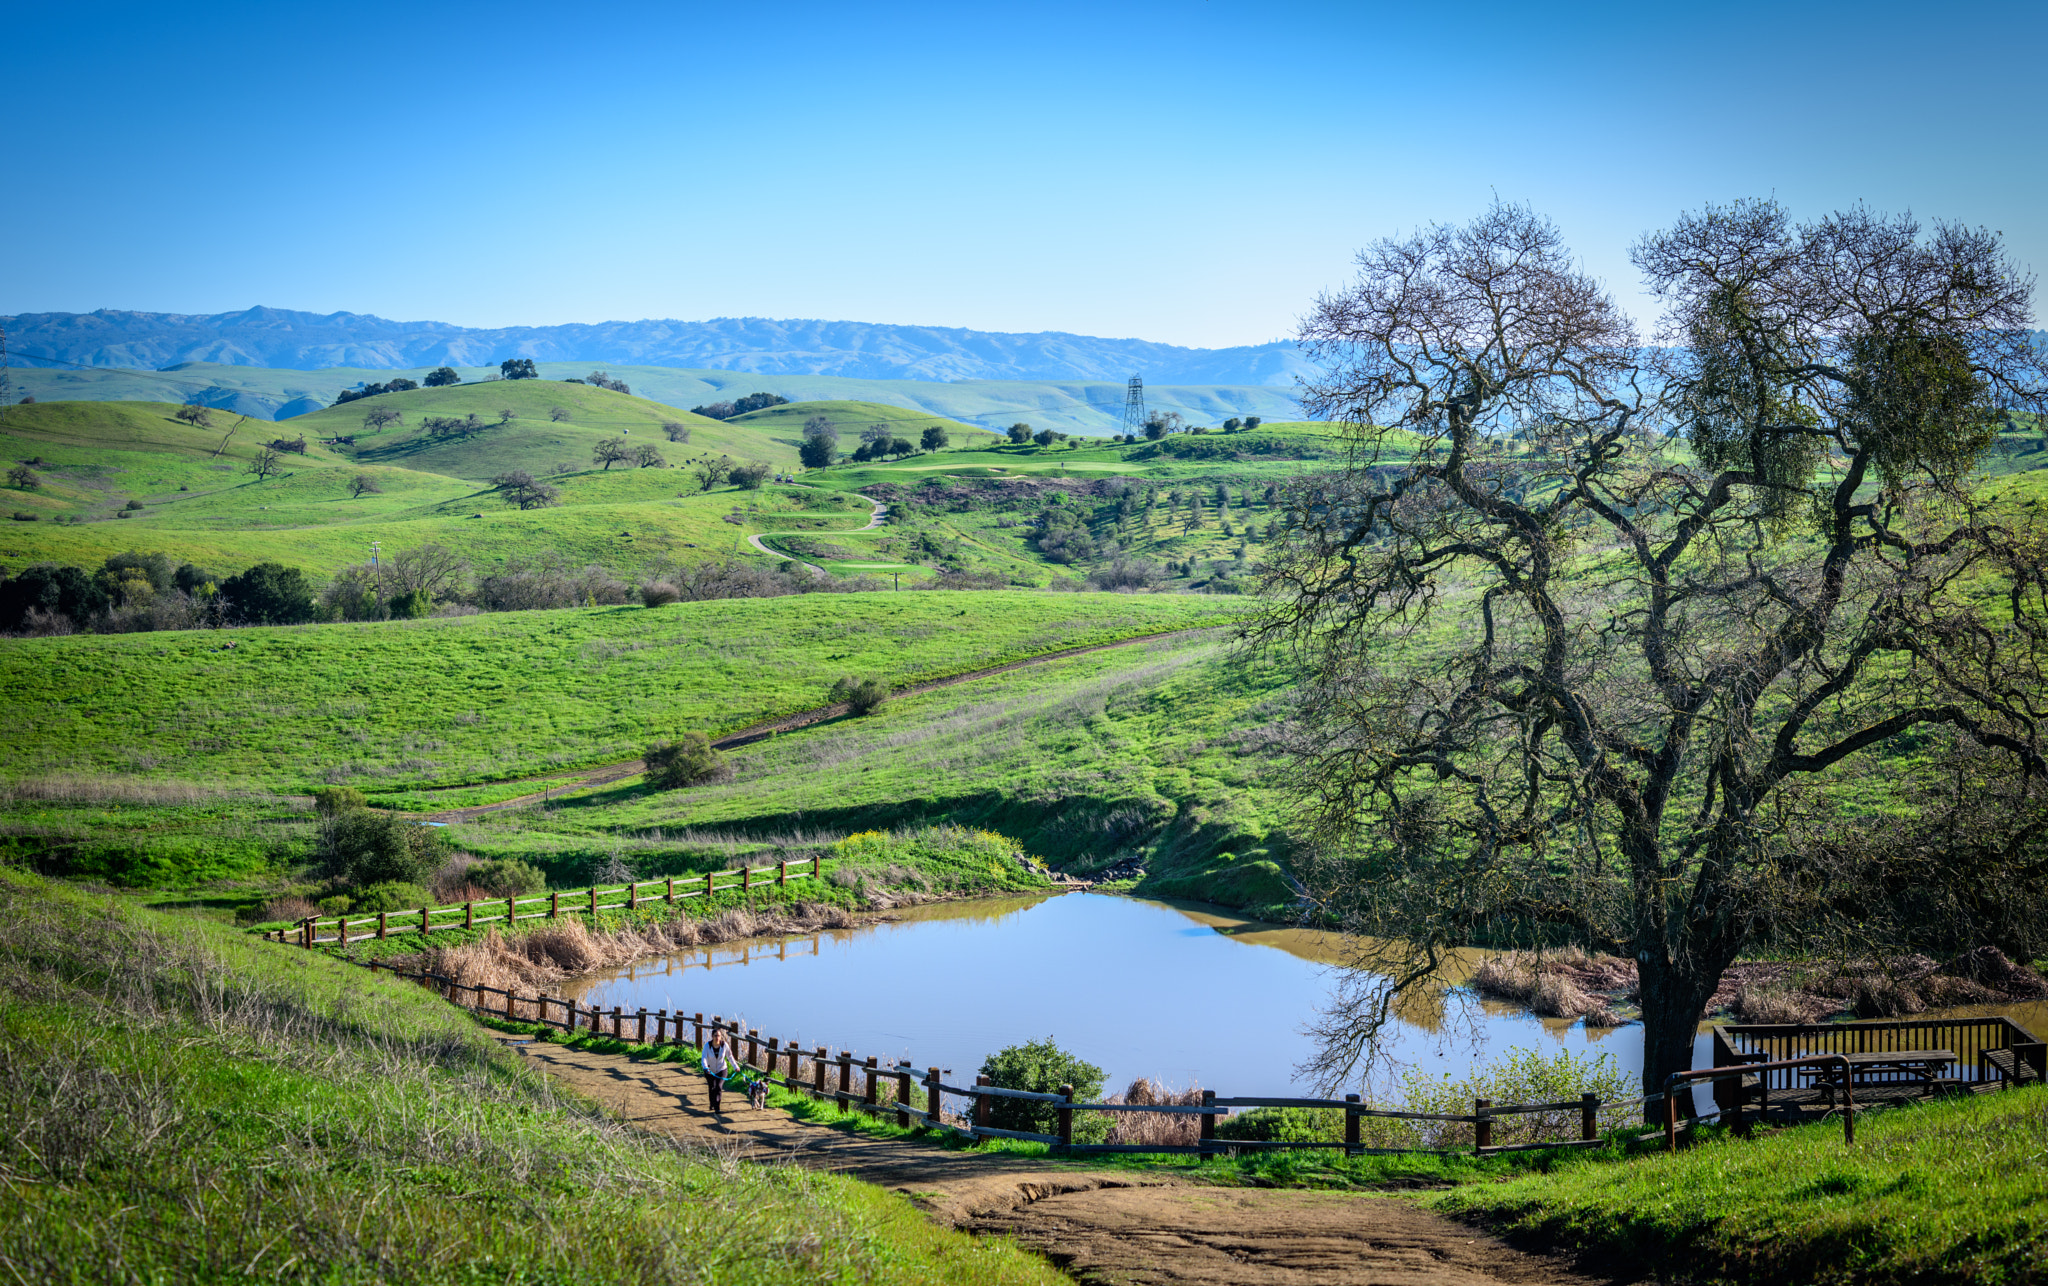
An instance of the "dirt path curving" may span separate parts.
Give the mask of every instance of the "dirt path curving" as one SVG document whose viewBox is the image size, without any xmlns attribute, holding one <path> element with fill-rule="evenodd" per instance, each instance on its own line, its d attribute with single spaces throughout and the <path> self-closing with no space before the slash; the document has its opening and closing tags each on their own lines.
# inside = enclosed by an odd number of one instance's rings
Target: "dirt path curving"
<svg viewBox="0 0 2048 1286">
<path fill-rule="evenodd" d="M 881 527 L 889 510 L 887 505 L 863 494 L 862 499 L 868 499 L 872 507 L 869 521 L 863 527 L 839 532 L 769 532 L 747 535 L 747 541 L 752 547 L 768 556 L 788 558 L 793 556 L 771 548 L 763 542 L 764 537 L 795 535 L 829 535 L 836 536 L 868 531 Z M 822 567 L 799 560 L 794 561 L 820 575 L 829 575 Z"/>
<path fill-rule="evenodd" d="M 644 771 L 644 761 L 637 758 L 575 773 L 551 775 L 544 790 L 493 803 L 427 813 L 424 820 L 444 823 L 469 821 L 486 814 L 539 802 L 562 792 L 609 784 Z M 907 696 L 961 684 L 1011 671 L 1093 652 L 1120 648 L 1218 629 L 1223 626 L 1201 626 L 1136 636 L 1107 643 L 1068 648 L 894 689 L 892 696 Z M 850 708 L 846 703 L 833 703 L 744 727 L 714 740 L 712 745 L 722 751 L 737 748 L 848 713 Z"/>
<path fill-rule="evenodd" d="M 720 1117 L 708 1113 L 702 1078 L 677 1066 L 502 1037 L 561 1086 L 600 1104 L 640 1128 L 756 1160 L 785 1161 L 847 1175 L 912 1196 L 933 1218 L 967 1231 L 1007 1235 L 1038 1251 L 1082 1282 L 1139 1286 L 1498 1286 L 1503 1283 L 1587 1286 L 1616 1280 L 1545 1255 L 1531 1254 L 1395 1196 L 1218 1187 L 1169 1177 L 1061 1166 L 1038 1158 L 940 1149 L 909 1139 L 876 1139 L 795 1120 L 778 1110 L 755 1111 L 741 1095 L 727 1093 Z"/>
</svg>

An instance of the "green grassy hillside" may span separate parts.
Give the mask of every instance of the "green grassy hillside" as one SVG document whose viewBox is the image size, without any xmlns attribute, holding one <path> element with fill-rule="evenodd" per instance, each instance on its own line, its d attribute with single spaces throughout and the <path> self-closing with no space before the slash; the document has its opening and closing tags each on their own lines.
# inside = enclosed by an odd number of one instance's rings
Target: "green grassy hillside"
<svg viewBox="0 0 2048 1286">
<path fill-rule="evenodd" d="M 354 436 L 354 443 L 338 449 L 348 458 L 479 480 L 519 468 L 538 475 L 593 468 L 592 449 L 599 440 L 624 436 L 632 446 L 652 442 L 672 466 L 707 453 L 767 463 L 781 470 L 795 467 L 795 447 L 775 433 L 694 415 L 656 402 L 588 385 L 533 379 L 420 389 L 365 398 L 292 419 L 284 427 L 320 437 Z M 421 427 L 427 417 L 459 417 L 474 413 L 488 426 L 470 435 L 434 436 Z M 404 421 L 377 432 L 366 428 L 365 416 L 380 409 L 398 412 Z M 691 434 L 689 443 L 671 443 L 661 430 L 665 421 L 686 424 Z M 514 417 L 501 424 L 502 412 L 510 410 Z"/>
<path fill-rule="evenodd" d="M 725 423 L 770 433 L 794 443 L 801 440 L 806 422 L 819 415 L 831 421 L 841 434 L 841 449 L 849 452 L 860 444 L 859 432 L 873 424 L 887 424 L 893 435 L 916 443 L 924 430 L 935 426 L 947 430 L 954 448 L 992 444 L 998 435 L 975 426 L 911 409 L 870 402 L 849 400 L 823 400 L 788 403 L 732 418 Z"/>
<path fill-rule="evenodd" d="M 1063 431 L 1108 434 L 1120 423 L 1126 394 L 1122 383 L 1102 381 L 948 381 L 860 379 L 825 375 L 769 375 L 742 371 L 606 365 L 611 376 L 626 381 L 638 395 L 675 407 L 689 407 L 768 390 L 796 400 L 861 400 L 1000 429 L 1020 420 Z M 357 368 L 278 369 L 191 362 L 156 371 L 115 368 L 68 370 L 14 367 L 9 373 L 16 390 L 46 400 L 130 400 L 182 402 L 193 399 L 260 418 L 288 417 L 311 409 L 304 400 L 331 404 L 340 391 L 402 375 L 419 382 L 430 369 L 394 370 Z M 1276 420 L 1299 414 L 1290 389 L 1261 386 L 1152 384 L 1147 390 L 1149 406 L 1178 411 L 1196 423 L 1220 424 L 1225 418 L 1253 414 Z M 543 362 L 536 367 L 545 381 L 586 376 L 592 362 Z M 457 367 L 465 382 L 480 382 L 498 373 L 496 367 Z"/>
<path fill-rule="evenodd" d="M 292 952 L 202 921 L 160 914 L 0 871 L 0 1101 L 11 1126 L 0 1134 L 0 1254 L 21 1282 L 317 1281 L 324 1283 L 647 1283 L 702 1280 L 740 1286 L 819 1281 L 1054 1284 L 1065 1279 L 1041 1260 L 1009 1245 L 939 1228 L 905 1198 L 840 1176 L 732 1161 L 624 1127 L 596 1104 L 566 1097 L 455 1008 L 425 990 L 314 953 Z"/>
<path fill-rule="evenodd" d="M 265 559 L 282 561 L 321 576 L 366 559 L 373 540 L 389 555 L 426 543 L 444 544 L 486 566 L 551 550 L 567 559 L 629 569 L 659 558 L 739 557 L 768 562 L 744 543 L 748 532 L 792 527 L 851 528 L 865 523 L 869 506 L 856 496 L 770 486 L 750 493 L 727 485 L 705 494 L 686 464 L 723 442 L 754 457 L 789 453 L 761 431 L 690 417 L 716 430 L 688 444 L 660 443 L 671 468 L 594 467 L 585 447 L 568 474 L 549 476 L 562 493 L 559 507 L 524 512 L 512 509 L 473 472 L 513 466 L 492 434 L 540 433 L 561 441 L 573 435 L 561 424 L 540 431 L 520 420 L 455 443 L 421 440 L 419 416 L 460 413 L 444 389 L 366 399 L 402 408 L 408 423 L 340 449 L 320 445 L 319 431 L 360 430 L 360 410 L 339 426 L 312 416 L 283 426 L 216 413 L 209 429 L 178 422 L 170 404 L 110 402 L 43 403 L 12 407 L 0 427 L 0 457 L 12 464 L 32 461 L 39 487 L 0 486 L 0 562 L 13 567 L 46 559 L 90 566 L 127 549 L 153 550 L 227 574 Z M 611 427 L 574 430 L 592 441 L 634 423 L 645 407 L 614 392 L 569 384 L 522 393 L 529 403 L 578 402 L 577 413 Z M 247 469 L 266 441 L 303 434 L 307 453 L 285 455 L 283 475 L 259 481 Z M 351 481 L 370 477 L 381 491 L 353 496 Z M 456 477 L 421 467 L 435 462 L 473 473 Z M 493 385 L 514 390 L 533 381 Z"/>
</svg>

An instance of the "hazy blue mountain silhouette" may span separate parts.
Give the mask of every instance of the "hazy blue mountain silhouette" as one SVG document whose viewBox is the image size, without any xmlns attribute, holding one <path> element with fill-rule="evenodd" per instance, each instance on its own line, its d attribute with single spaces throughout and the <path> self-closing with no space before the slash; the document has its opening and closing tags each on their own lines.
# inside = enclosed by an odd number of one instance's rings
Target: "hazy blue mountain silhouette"
<svg viewBox="0 0 2048 1286">
<path fill-rule="evenodd" d="M 189 361 L 304 370 L 330 368 L 405 369 L 441 364 L 483 366 L 511 357 L 877 379 L 1120 380 L 1137 373 L 1151 383 L 1292 386 L 1296 375 L 1312 369 L 1290 341 L 1217 350 L 1053 332 L 1023 334 L 841 321 L 730 318 L 696 322 L 666 320 L 476 329 L 429 321 L 403 322 L 345 312 L 323 315 L 257 306 L 234 313 L 191 315 L 112 310 L 84 313 L 39 313 L 4 317 L 10 351 L 23 365 L 40 356 L 89 365 L 158 369 Z"/>
</svg>

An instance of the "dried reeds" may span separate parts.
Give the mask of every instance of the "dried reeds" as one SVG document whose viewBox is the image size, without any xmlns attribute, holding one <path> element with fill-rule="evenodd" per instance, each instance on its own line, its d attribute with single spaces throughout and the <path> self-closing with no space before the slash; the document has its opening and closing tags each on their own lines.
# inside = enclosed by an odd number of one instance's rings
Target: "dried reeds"
<svg viewBox="0 0 2048 1286">
<path fill-rule="evenodd" d="M 1201 1116 L 1189 1114 L 1115 1113 L 1106 1141 L 1111 1144 L 1161 1146 L 1193 1146 L 1200 1141 Z M 1124 1092 L 1107 1096 L 1103 1102 L 1153 1106 L 1200 1106 L 1203 1092 L 1196 1085 L 1179 1091 L 1140 1076 L 1131 1082 Z"/>
</svg>

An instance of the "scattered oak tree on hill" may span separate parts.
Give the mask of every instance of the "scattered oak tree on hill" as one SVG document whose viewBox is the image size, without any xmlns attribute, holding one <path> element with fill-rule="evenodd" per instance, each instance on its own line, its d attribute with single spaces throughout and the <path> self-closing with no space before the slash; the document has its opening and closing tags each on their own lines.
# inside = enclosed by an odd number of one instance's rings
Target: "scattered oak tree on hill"
<svg viewBox="0 0 2048 1286">
<path fill-rule="evenodd" d="M 657 447 L 651 443 L 643 443 L 634 447 L 631 452 L 631 462 L 638 468 L 665 467 L 665 461 Z"/>
<path fill-rule="evenodd" d="M 366 430 L 377 431 L 389 425 L 403 423 L 403 415 L 394 408 L 380 406 L 372 408 L 365 413 L 362 424 Z"/>
<path fill-rule="evenodd" d="M 281 454 L 275 447 L 263 446 L 246 471 L 256 477 L 259 482 L 281 473 L 284 467 Z"/>
<path fill-rule="evenodd" d="M 839 435 L 836 427 L 826 416 L 812 416 L 805 422 L 803 438 L 799 446 L 799 459 L 807 468 L 826 468 L 837 460 Z"/>
<path fill-rule="evenodd" d="M 434 370 L 424 377 L 424 383 L 426 387 L 442 387 L 455 385 L 461 383 L 461 376 L 451 367 L 444 366 Z"/>
<path fill-rule="evenodd" d="M 11 468 L 7 475 L 9 484 L 23 490 L 39 490 L 43 480 L 27 464 L 21 464 Z"/>
<path fill-rule="evenodd" d="M 708 491 L 716 487 L 725 480 L 731 468 L 730 457 L 721 456 L 716 458 L 705 457 L 692 464 L 691 472 L 698 482 L 701 491 Z"/>
<path fill-rule="evenodd" d="M 923 450 L 930 452 L 946 448 L 950 441 L 949 435 L 943 426 L 931 426 L 924 429 L 920 437 L 920 445 Z"/>
<path fill-rule="evenodd" d="M 178 408 L 174 415 L 176 419 L 197 427 L 211 427 L 210 408 L 202 405 L 186 405 Z"/>
<path fill-rule="evenodd" d="M 620 438 L 601 439 L 593 449 L 592 461 L 603 466 L 607 472 L 612 463 L 628 460 L 630 455 L 624 439 Z"/>
<path fill-rule="evenodd" d="M 670 442 L 681 444 L 686 444 L 690 441 L 691 433 L 690 426 L 681 422 L 669 421 L 663 423 L 662 428 L 665 435 Z"/>
<path fill-rule="evenodd" d="M 352 499 L 358 499 L 364 494 L 381 494 L 382 488 L 373 476 L 365 474 L 358 474 L 353 477 L 349 485 L 350 494 Z"/>
<path fill-rule="evenodd" d="M 1007 431 L 1008 440 L 1013 444 L 1022 445 L 1032 440 L 1033 430 L 1028 423 L 1019 422 L 1011 425 Z"/>
<path fill-rule="evenodd" d="M 505 380 L 533 379 L 539 377 L 533 358 L 513 358 L 502 361 L 500 365 L 501 378 Z"/>
<path fill-rule="evenodd" d="M 537 480 L 526 470 L 513 470 L 507 473 L 495 476 L 490 481 L 498 488 L 505 503 L 521 510 L 530 510 L 552 506 L 560 499 L 560 489 Z"/>
<path fill-rule="evenodd" d="M 1289 538 L 1267 556 L 1267 606 L 1251 637 L 1290 656 L 1306 673 L 1290 748 L 1311 850 L 1298 867 L 1319 905 L 1347 929 L 1353 969 L 1324 1018 L 1311 1074 L 1330 1087 L 1354 1074 L 1404 993 L 1443 1000 L 1448 952 L 1469 942 L 1571 941 L 1637 962 L 1647 1092 L 1690 1063 L 1696 1023 L 1728 964 L 1754 943 L 1851 951 L 1873 924 L 1951 950 L 1998 938 L 2030 954 L 2048 948 L 2038 908 L 2048 810 L 2042 698 L 2048 683 L 2048 533 L 2031 511 L 1980 495 L 1970 477 L 2001 407 L 2040 407 L 2048 381 L 2026 333 L 2032 284 L 1988 232 L 1851 211 L 1797 227 L 1769 201 L 1694 213 L 1634 247 L 1634 259 L 1669 310 L 1660 348 L 1646 351 L 1609 297 L 1575 265 L 1549 222 L 1513 206 L 1364 250 L 1353 286 L 1319 300 L 1300 337 L 1329 373 L 1306 393 L 1310 413 L 1348 425 L 1357 454 L 1347 473 L 1302 478 L 1287 495 Z M 1525 434 L 1526 456 L 1482 451 L 1507 433 Z M 2002 912 L 1975 895 L 1980 886 L 2021 893 Z"/>
</svg>

